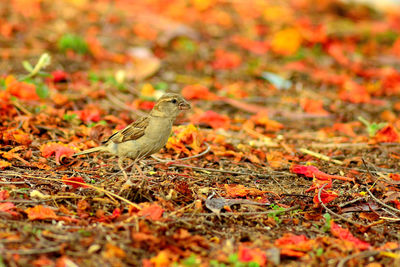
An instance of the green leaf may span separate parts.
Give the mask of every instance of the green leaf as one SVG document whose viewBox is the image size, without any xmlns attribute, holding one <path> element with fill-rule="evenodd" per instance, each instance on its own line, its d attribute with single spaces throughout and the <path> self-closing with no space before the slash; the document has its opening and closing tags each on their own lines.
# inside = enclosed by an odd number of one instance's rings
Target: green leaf
<svg viewBox="0 0 400 267">
<path fill-rule="evenodd" d="M 168 87 L 168 84 L 165 82 L 158 82 L 158 83 L 154 85 L 154 89 L 157 90 L 165 91 Z"/>
<path fill-rule="evenodd" d="M 48 97 L 50 93 L 49 90 L 49 88 L 44 84 L 37 84 L 36 87 L 36 92 L 39 97 L 43 99 Z"/>
<path fill-rule="evenodd" d="M 58 42 L 58 47 L 60 51 L 65 53 L 67 50 L 71 50 L 79 54 L 85 54 L 89 52 L 88 44 L 86 42 L 82 37 L 72 34 L 67 34 L 63 35 Z"/>
<path fill-rule="evenodd" d="M 75 119 L 76 117 L 77 119 L 77 114 L 64 114 L 63 117 L 63 119 L 67 121 L 71 121 Z"/>
<path fill-rule="evenodd" d="M 360 121 L 367 127 L 367 131 L 370 137 L 376 136 L 375 135 L 380 129 L 384 128 L 387 124 L 388 123 L 371 123 L 366 120 L 366 119 L 361 116 L 359 116 L 358 119 Z"/>
<path fill-rule="evenodd" d="M 23 61 L 22 64 L 25 69 L 26 70 L 31 73 L 33 70 L 33 68 L 31 64 L 27 61 Z"/>
</svg>

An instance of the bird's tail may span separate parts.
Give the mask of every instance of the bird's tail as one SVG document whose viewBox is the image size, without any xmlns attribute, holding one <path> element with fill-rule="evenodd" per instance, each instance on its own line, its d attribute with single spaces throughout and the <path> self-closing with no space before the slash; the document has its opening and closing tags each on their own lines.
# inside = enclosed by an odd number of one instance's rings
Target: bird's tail
<svg viewBox="0 0 400 267">
<path fill-rule="evenodd" d="M 95 152 L 104 151 L 108 151 L 106 147 L 102 146 L 98 146 L 100 147 L 96 147 L 82 151 L 74 154 L 73 156 L 77 156 L 91 153 Z"/>
</svg>

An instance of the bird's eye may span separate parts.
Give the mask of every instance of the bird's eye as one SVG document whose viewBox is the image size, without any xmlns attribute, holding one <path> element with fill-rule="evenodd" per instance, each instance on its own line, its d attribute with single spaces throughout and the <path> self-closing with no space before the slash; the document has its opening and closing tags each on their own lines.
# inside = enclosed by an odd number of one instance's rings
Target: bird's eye
<svg viewBox="0 0 400 267">
<path fill-rule="evenodd" d="M 174 105 L 175 103 L 176 105 L 177 101 L 176 99 L 172 99 L 171 101 Z"/>
</svg>

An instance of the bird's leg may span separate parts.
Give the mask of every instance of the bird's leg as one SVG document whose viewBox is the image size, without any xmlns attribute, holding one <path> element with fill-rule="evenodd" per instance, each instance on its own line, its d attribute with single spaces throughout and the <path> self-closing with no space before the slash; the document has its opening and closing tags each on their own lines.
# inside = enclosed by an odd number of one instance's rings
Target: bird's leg
<svg viewBox="0 0 400 267">
<path fill-rule="evenodd" d="M 123 166 L 124 157 L 123 159 L 123 157 L 119 157 L 118 160 L 118 165 L 123 174 L 124 178 L 127 182 L 128 179 L 128 176 Z"/>
<path fill-rule="evenodd" d="M 141 178 L 145 178 L 145 176 L 142 170 L 138 164 L 137 165 L 135 160 L 134 165 L 139 174 L 140 179 Z"/>
</svg>

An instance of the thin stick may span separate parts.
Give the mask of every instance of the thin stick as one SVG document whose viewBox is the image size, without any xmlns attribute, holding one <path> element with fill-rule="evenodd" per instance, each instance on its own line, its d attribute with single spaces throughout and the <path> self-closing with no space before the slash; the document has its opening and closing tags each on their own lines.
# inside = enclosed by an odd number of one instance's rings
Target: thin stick
<svg viewBox="0 0 400 267">
<path fill-rule="evenodd" d="M 131 205 L 137 209 L 139 210 L 143 209 L 140 206 L 116 194 L 101 188 L 94 186 L 90 184 L 83 183 L 75 181 L 69 180 L 68 183 L 71 183 L 89 187 L 98 191 L 112 196 L 122 201 L 127 203 L 127 204 Z M 46 180 L 60 182 L 65 182 L 59 179 L 51 178 L 40 177 L 31 175 L 23 174 L 17 174 L 18 176 L 19 176 L 42 180 Z M 8 174 L 3 172 L 3 174 L 7 175 Z M 12 174 L 15 176 L 16 174 Z"/>
<path fill-rule="evenodd" d="M 374 196 L 370 190 L 369 191 L 368 187 L 365 187 L 365 188 L 371 197 L 372 198 L 378 203 L 383 206 L 397 213 L 400 213 L 400 210 L 386 204 Z"/>
<path fill-rule="evenodd" d="M 344 267 L 346 263 L 346 262 L 350 260 L 358 257 L 363 258 L 379 255 L 381 251 L 364 251 L 362 252 L 350 255 L 346 257 L 339 261 L 337 267 Z"/>
<path fill-rule="evenodd" d="M 295 206 L 287 209 L 281 210 L 271 210 L 259 212 L 238 212 L 220 213 L 219 215 L 223 216 L 233 216 L 242 215 L 246 216 L 257 215 L 276 214 L 284 213 L 298 209 L 301 206 L 297 205 Z M 194 215 L 203 216 L 207 216 L 205 217 L 212 216 L 219 216 L 215 213 L 199 213 Z M 191 212 L 190 215 L 193 215 Z M 182 215 L 186 215 L 185 213 Z"/>
<path fill-rule="evenodd" d="M 301 151 L 301 152 L 312 156 L 328 162 L 332 162 L 339 165 L 343 165 L 344 163 L 342 161 L 333 159 L 327 156 L 320 153 L 315 152 L 307 149 L 305 148 L 300 148 L 299 151 Z"/>
<path fill-rule="evenodd" d="M 360 223 L 355 222 L 340 215 L 331 210 L 322 202 L 321 197 L 321 193 L 324 188 L 324 187 L 328 185 L 328 183 L 327 183 L 322 186 L 321 187 L 318 192 L 318 200 L 320 203 L 328 213 L 337 217 L 340 219 L 350 223 L 353 224 L 362 226 L 367 227 L 367 226 Z"/>
<path fill-rule="evenodd" d="M 200 157 L 206 154 L 210 151 L 211 147 L 206 143 L 207 148 L 203 151 L 200 153 L 196 155 L 191 156 L 179 159 L 173 160 L 165 159 L 167 160 L 161 159 L 159 158 L 154 155 L 151 155 L 151 157 L 160 162 L 167 163 L 178 161 L 183 161 L 191 159 Z"/>
</svg>

